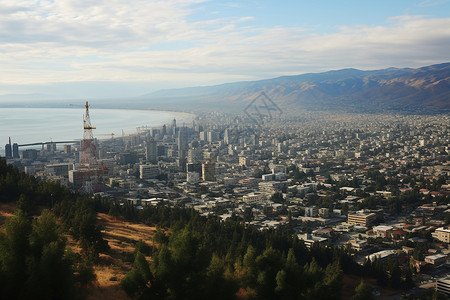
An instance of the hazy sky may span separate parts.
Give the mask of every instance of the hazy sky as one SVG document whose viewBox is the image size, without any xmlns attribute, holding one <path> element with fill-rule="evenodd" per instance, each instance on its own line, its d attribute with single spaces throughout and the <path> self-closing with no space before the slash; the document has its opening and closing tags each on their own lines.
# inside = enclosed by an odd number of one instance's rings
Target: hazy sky
<svg viewBox="0 0 450 300">
<path fill-rule="evenodd" d="M 162 88 L 207 85 L 236 81 L 264 79 L 282 75 L 318 72 L 341 68 L 378 69 L 389 67 L 416 67 L 450 61 L 450 1 L 441 0 L 313 1 L 228 1 L 176 0 L 161 1 L 139 0 L 0 0 L 0 95 L 15 93 L 41 93 L 66 97 L 109 97 L 136 96 Z"/>
</svg>

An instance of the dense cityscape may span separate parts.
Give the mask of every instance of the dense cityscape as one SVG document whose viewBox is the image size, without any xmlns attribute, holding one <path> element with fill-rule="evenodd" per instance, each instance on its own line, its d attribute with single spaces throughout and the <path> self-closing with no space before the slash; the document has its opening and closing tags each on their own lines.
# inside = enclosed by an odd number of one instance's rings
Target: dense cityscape
<svg viewBox="0 0 450 300">
<path fill-rule="evenodd" d="M 107 0 L 0 1 L 0 300 L 211 300 L 445 300 L 450 296 L 450 0 L 374 1 L 329 1 Z"/>
<path fill-rule="evenodd" d="M 354 261 L 362 265 L 370 261 L 396 261 L 401 269 L 412 265 L 416 273 L 415 288 L 436 288 L 445 292 L 450 284 L 447 278 L 450 231 L 449 225 L 450 165 L 449 115 L 356 114 L 321 112 L 301 112 L 291 116 L 285 113 L 275 117 L 269 113 L 264 115 L 211 113 L 198 114 L 191 124 L 177 124 L 176 120 L 157 128 L 142 127 L 133 135 L 92 141 L 84 139 L 82 143 L 67 144 L 61 149 L 51 142 L 40 150 L 6 146 L 7 161 L 28 174 L 58 182 L 75 191 L 94 193 L 111 202 L 122 205 L 132 205 L 139 210 L 149 206 L 182 207 L 195 210 L 202 216 L 217 215 L 222 221 L 230 218 L 242 220 L 246 225 L 262 230 L 289 225 L 308 248 L 319 242 L 328 246 L 343 247 L 351 252 Z M 83 155 L 87 155 L 86 143 L 91 143 L 94 150 L 90 159 L 91 169 L 83 172 Z M 85 121 L 85 133 L 93 130 Z"/>
</svg>

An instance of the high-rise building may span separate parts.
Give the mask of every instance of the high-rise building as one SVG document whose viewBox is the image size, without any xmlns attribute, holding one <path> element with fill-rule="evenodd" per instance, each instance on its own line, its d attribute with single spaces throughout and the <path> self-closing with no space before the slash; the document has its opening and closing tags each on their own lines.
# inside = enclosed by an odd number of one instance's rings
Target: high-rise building
<svg viewBox="0 0 450 300">
<path fill-rule="evenodd" d="M 5 157 L 8 158 L 12 158 L 12 149 L 11 144 L 6 144 L 5 147 Z"/>
<path fill-rule="evenodd" d="M 9 143 L 5 145 L 5 157 L 8 158 L 12 158 L 12 152 L 11 139 L 9 136 Z"/>
<path fill-rule="evenodd" d="M 157 144 L 155 140 L 154 139 L 150 139 L 150 140 L 146 145 L 146 158 L 147 162 L 154 163 L 158 162 L 157 161 Z"/>
<path fill-rule="evenodd" d="M 14 143 L 12 147 L 12 157 L 16 159 L 19 158 L 20 158 L 19 153 L 19 147 L 17 143 Z"/>
<path fill-rule="evenodd" d="M 187 163 L 186 167 L 187 175 L 187 181 L 189 184 L 193 184 L 198 183 L 199 179 L 200 181 L 200 176 L 202 172 L 202 165 L 199 163 Z"/>
<path fill-rule="evenodd" d="M 225 145 L 228 145 L 230 142 L 229 135 L 229 131 L 228 129 L 229 128 L 225 129 L 224 135 L 224 139 L 223 140 Z"/>
<path fill-rule="evenodd" d="M 64 145 L 64 153 L 66 154 L 70 154 L 71 152 L 71 145 Z"/>
<path fill-rule="evenodd" d="M 216 137 L 216 132 L 212 131 L 209 131 L 207 134 L 207 140 L 209 143 L 213 143 L 215 142 L 217 138 Z"/>
<path fill-rule="evenodd" d="M 177 132 L 176 119 L 174 118 L 171 125 L 172 135 L 173 136 L 175 137 Z"/>
<path fill-rule="evenodd" d="M 54 143 L 48 143 L 47 146 L 47 151 L 52 153 L 56 151 L 56 144 Z"/>
<path fill-rule="evenodd" d="M 203 154 L 202 150 L 198 147 L 193 147 L 188 150 L 187 161 L 189 163 L 200 163 L 203 159 Z"/>
<path fill-rule="evenodd" d="M 207 133 L 204 131 L 200 131 L 199 136 L 200 141 L 206 141 L 207 139 Z"/>
<path fill-rule="evenodd" d="M 215 181 L 215 163 L 209 161 L 202 164 L 202 177 L 203 181 Z"/>
<path fill-rule="evenodd" d="M 178 157 L 183 158 L 184 158 L 187 156 L 188 144 L 187 129 L 186 127 L 182 127 L 179 129 L 177 142 L 178 150 Z"/>
</svg>

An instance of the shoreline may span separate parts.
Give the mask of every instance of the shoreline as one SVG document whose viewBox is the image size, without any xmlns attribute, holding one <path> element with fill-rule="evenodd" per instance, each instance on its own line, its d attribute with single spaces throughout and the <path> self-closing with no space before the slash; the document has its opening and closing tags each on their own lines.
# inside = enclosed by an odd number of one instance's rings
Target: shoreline
<svg viewBox="0 0 450 300">
<path fill-rule="evenodd" d="M 139 129 L 148 128 L 149 130 L 153 128 L 160 128 L 164 125 L 170 124 L 173 118 L 177 119 L 177 124 L 188 124 L 198 116 L 194 114 L 186 112 L 167 111 L 163 110 L 127 108 L 108 108 L 96 107 L 92 108 L 90 105 L 91 118 L 94 113 L 94 119 L 90 119 L 95 127 L 96 122 L 95 118 L 96 110 L 101 112 L 114 111 L 125 113 L 124 114 L 136 112 L 138 117 L 148 112 L 153 115 L 154 118 L 142 118 L 142 122 L 140 124 L 132 125 L 127 128 L 114 128 L 109 132 L 114 133 L 115 138 L 126 137 L 142 133 Z M 22 109 L 30 110 L 49 111 L 51 115 L 51 110 L 71 110 L 70 115 L 74 111 L 78 111 L 81 119 L 85 110 L 81 107 L 76 107 L 72 106 L 68 107 L 30 107 L 17 106 L 13 107 L 0 107 L 0 112 L 2 109 L 13 110 L 18 110 L 18 115 Z M 27 144 L 43 142 L 51 142 L 44 138 L 39 138 L 39 136 L 52 135 L 51 130 L 47 133 L 41 132 L 34 134 L 36 138 L 32 140 L 23 140 L 18 144 Z M 22 134 L 7 134 L 0 143 L 0 156 L 4 156 L 5 147 L 4 146 L 7 142 L 7 136 L 13 137 L 13 142 Z M 72 134 L 76 138 L 70 138 L 70 133 L 65 137 L 61 139 L 53 139 L 53 141 L 66 140 L 77 141 L 83 138 L 82 130 L 80 128 L 80 134 L 74 135 Z M 168 118 L 152 125 L 148 125 L 149 121 L 157 119 L 155 116 L 160 114 L 167 114 Z M 94 138 L 103 141 L 110 139 L 107 135 L 110 133 L 104 133 L 106 129 L 96 135 L 94 131 Z M 20 149 L 27 149 L 40 148 L 40 146 L 36 147 L 32 146 L 25 146 Z M 102 123 L 103 119 L 99 118 L 99 123 Z M 24 132 L 21 136 L 27 136 Z M 30 123 L 30 127 L 32 127 L 33 123 Z M 7 129 L 9 125 L 5 124 Z M 123 135 L 120 133 L 126 133 Z"/>
</svg>

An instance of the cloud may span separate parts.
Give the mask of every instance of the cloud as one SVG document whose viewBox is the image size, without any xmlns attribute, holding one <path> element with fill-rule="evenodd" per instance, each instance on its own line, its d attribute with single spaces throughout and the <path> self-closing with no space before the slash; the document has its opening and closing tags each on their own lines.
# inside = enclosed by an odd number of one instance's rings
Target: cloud
<svg viewBox="0 0 450 300">
<path fill-rule="evenodd" d="M 449 0 L 424 0 L 417 4 L 417 6 L 421 7 L 425 7 L 436 6 L 449 2 Z"/>
<path fill-rule="evenodd" d="M 8 85 L 39 84 L 55 82 L 114 81 L 165 83 L 172 82 L 175 86 L 204 85 L 230 81 L 268 78 L 280 75 L 322 71 L 350 67 L 369 69 L 389 67 L 421 66 L 450 60 L 448 49 L 450 45 L 450 18 L 433 19 L 422 16 L 399 16 L 392 18 L 383 26 L 371 26 L 363 25 L 337 28 L 334 33 L 318 34 L 299 27 L 258 27 L 252 16 L 226 17 L 210 16 L 201 20 L 189 20 L 191 15 L 202 1 L 196 0 L 173 0 L 165 1 L 131 0 L 126 2 L 119 0 L 62 0 L 48 1 L 26 0 L 21 1 L 3 0 L 0 5 L 0 84 Z"/>
</svg>

